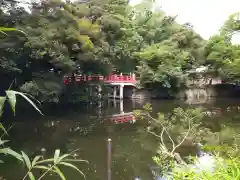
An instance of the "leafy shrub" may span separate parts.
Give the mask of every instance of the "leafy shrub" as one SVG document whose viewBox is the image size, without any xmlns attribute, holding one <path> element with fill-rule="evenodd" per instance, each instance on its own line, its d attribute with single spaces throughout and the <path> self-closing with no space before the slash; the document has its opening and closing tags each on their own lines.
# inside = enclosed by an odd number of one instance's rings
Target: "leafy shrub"
<svg viewBox="0 0 240 180">
<path fill-rule="evenodd" d="M 3 154 L 12 156 L 23 163 L 27 169 L 27 171 L 25 175 L 21 180 L 25 180 L 28 176 L 30 180 L 40 180 L 48 174 L 50 173 L 54 173 L 58 175 L 62 180 L 66 180 L 66 179 L 63 172 L 61 171 L 60 166 L 63 166 L 71 168 L 77 171 L 86 178 L 82 171 L 78 169 L 75 165 L 72 164 L 72 162 L 88 162 L 85 160 L 75 159 L 75 158 L 72 154 L 74 153 L 60 155 L 60 151 L 59 149 L 55 150 L 55 153 L 53 158 L 45 159 L 41 156 L 39 155 L 34 157 L 32 161 L 29 157 L 29 156 L 22 151 L 19 153 L 13 150 L 9 147 L 4 147 L 5 143 L 9 141 L 7 140 L 3 140 L 2 138 L 3 136 L 8 134 L 7 131 L 2 124 L 1 122 L 0 125 L 0 129 L 2 133 L 0 140 L 0 154 Z M 0 97 L 0 117 L 2 114 L 4 105 L 6 101 L 8 101 L 15 115 L 15 110 L 17 99 L 16 101 L 16 96 L 19 95 L 29 102 L 41 115 L 42 113 L 40 110 L 35 104 L 26 94 L 19 92 L 11 90 L 7 90 L 6 92 L 6 96 L 4 97 Z M 37 170 L 35 169 L 42 170 L 41 173 L 42 172 L 38 178 L 34 175 L 33 170 Z"/>
</svg>

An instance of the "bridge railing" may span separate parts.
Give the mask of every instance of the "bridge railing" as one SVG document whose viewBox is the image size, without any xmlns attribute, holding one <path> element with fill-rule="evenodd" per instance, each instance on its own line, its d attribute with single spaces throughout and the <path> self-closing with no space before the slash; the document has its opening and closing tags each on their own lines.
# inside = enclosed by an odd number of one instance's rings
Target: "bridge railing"
<svg viewBox="0 0 240 180">
<path fill-rule="evenodd" d="M 104 81 L 107 82 L 130 82 L 135 83 L 136 81 L 135 76 L 125 75 L 119 75 L 113 74 L 115 75 L 110 75 L 106 77 L 105 77 Z"/>
<path fill-rule="evenodd" d="M 64 84 L 68 84 L 72 82 L 72 81 L 76 82 L 80 82 L 95 81 L 102 81 L 110 83 L 119 82 L 124 82 L 135 83 L 136 81 L 135 75 L 125 75 L 119 74 L 121 75 L 114 74 L 113 75 L 109 75 L 105 77 L 100 75 L 88 75 L 90 76 L 82 75 L 76 75 L 73 77 L 65 76 L 64 79 Z"/>
</svg>

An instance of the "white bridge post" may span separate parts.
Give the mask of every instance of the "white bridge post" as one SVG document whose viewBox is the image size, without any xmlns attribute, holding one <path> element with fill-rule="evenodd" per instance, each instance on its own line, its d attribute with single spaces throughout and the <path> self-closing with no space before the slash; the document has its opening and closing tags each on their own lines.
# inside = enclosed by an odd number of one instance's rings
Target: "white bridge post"
<svg viewBox="0 0 240 180">
<path fill-rule="evenodd" d="M 120 86 L 120 91 L 119 98 L 122 99 L 123 99 L 123 95 L 124 85 L 122 83 Z"/>
<path fill-rule="evenodd" d="M 117 95 L 117 90 L 116 86 L 113 86 L 113 98 L 115 99 Z"/>
<path fill-rule="evenodd" d="M 123 114 L 124 113 L 123 108 L 124 110 L 123 105 L 123 100 L 121 98 L 120 103 L 120 113 Z"/>
</svg>

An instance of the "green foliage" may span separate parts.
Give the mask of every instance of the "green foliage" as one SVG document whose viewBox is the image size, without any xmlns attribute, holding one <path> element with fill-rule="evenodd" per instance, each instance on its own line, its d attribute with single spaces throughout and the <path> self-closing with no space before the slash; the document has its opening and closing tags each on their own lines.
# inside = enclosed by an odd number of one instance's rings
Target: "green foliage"
<svg viewBox="0 0 240 180">
<path fill-rule="evenodd" d="M 162 154 L 158 154 L 158 156 L 154 156 L 153 159 L 154 162 L 161 171 L 159 172 L 158 172 L 160 176 L 162 176 L 166 175 L 167 171 L 168 172 L 175 167 L 175 163 L 174 159 L 170 158 L 167 156 L 165 155 L 167 154 L 160 153 Z"/>
<path fill-rule="evenodd" d="M 66 180 L 66 179 L 63 172 L 61 171 L 60 166 L 63 166 L 68 167 L 77 171 L 85 178 L 85 176 L 82 171 L 78 169 L 75 165 L 71 164 L 74 162 L 88 162 L 85 160 L 76 159 L 73 155 L 75 151 L 69 154 L 66 154 L 60 155 L 60 151 L 59 149 L 55 150 L 54 156 L 53 158 L 45 159 L 41 156 L 39 155 L 34 157 L 34 158 L 31 162 L 31 160 L 28 155 L 23 152 L 19 153 L 13 150 L 9 147 L 2 147 L 9 141 L 7 140 L 2 140 L 2 138 L 6 133 L 7 135 L 7 131 L 2 124 L 1 122 L 0 125 L 0 130 L 3 132 L 0 139 L 0 154 L 10 155 L 11 156 L 22 162 L 23 162 L 27 169 L 27 173 L 25 175 L 21 180 L 25 180 L 28 176 L 30 180 L 40 180 L 48 174 L 50 173 L 54 173 L 58 175 L 62 180 Z M 32 100 L 23 93 L 11 90 L 7 90 L 6 93 L 6 97 L 0 97 L 0 112 L 2 112 L 4 107 L 4 104 L 6 100 L 7 99 L 15 115 L 16 104 L 17 100 L 15 95 L 19 95 L 22 97 L 41 114 L 43 115 L 42 113 Z M 39 176 L 37 179 L 33 172 L 33 171 L 37 169 L 39 170 L 43 170 L 43 171 Z"/>
<path fill-rule="evenodd" d="M 81 170 L 80 170 L 75 166 L 70 163 L 73 162 L 88 162 L 84 160 L 80 160 L 73 158 L 72 153 L 68 154 L 65 154 L 60 156 L 60 151 L 58 148 L 56 151 L 55 149 L 54 157 L 49 159 L 42 159 L 42 156 L 36 156 L 31 162 L 28 156 L 23 152 L 22 153 L 22 159 L 24 162 L 28 170 L 28 171 L 23 179 L 24 180 L 28 175 L 31 180 L 34 179 L 36 179 L 33 173 L 32 171 L 35 169 L 44 170 L 44 171 L 37 179 L 38 180 L 42 179 L 45 176 L 49 173 L 56 173 L 62 180 L 66 180 L 66 179 L 63 173 L 60 169 L 60 166 L 64 166 L 69 167 L 77 171 L 82 175 L 83 175 L 85 179 L 85 176 Z"/>
<path fill-rule="evenodd" d="M 64 87 L 62 83 L 63 76 L 76 72 L 83 73 L 101 74 L 106 75 L 114 71 L 126 73 L 137 71 L 140 78 L 141 87 L 163 88 L 167 90 L 172 89 L 172 94 L 182 87 L 185 81 L 184 76 L 184 70 L 194 65 L 201 64 L 203 51 L 202 49 L 204 42 L 200 36 L 198 35 L 189 27 L 176 23 L 175 17 L 166 16 L 162 10 L 152 11 L 153 3 L 150 1 L 146 1 L 134 7 L 130 7 L 127 0 L 94 0 L 83 2 L 75 2 L 71 3 L 67 1 L 57 0 L 34 2 L 30 8 L 30 13 L 18 7 L 18 3 L 7 3 L 6 7 L 6 13 L 0 11 L 3 15 L 1 19 L 9 29 L 3 29 L 8 36 L 4 34 L 0 35 L 1 41 L 5 41 L 1 45 L 2 51 L 0 55 L 0 73 L 4 73 L 8 78 L 3 81 L 6 87 L 14 79 L 16 79 L 16 87 L 42 101 L 60 103 L 60 97 L 64 91 Z M 8 31 L 16 29 L 26 33 L 21 35 L 16 32 Z"/>
<path fill-rule="evenodd" d="M 210 39 L 205 48 L 206 48 L 206 57 L 207 63 L 211 64 L 212 68 L 213 68 L 219 72 L 219 73 L 225 81 L 238 83 L 239 81 L 239 62 L 240 47 L 237 45 L 232 45 L 230 41 L 228 42 L 226 39 L 226 37 L 218 35 L 219 36 L 214 36 Z"/>
<path fill-rule="evenodd" d="M 172 113 L 170 113 L 167 115 L 160 113 L 158 113 L 156 118 L 153 118 L 150 113 L 152 109 L 151 108 L 150 104 L 146 104 L 148 105 L 145 105 L 142 111 L 135 113 L 135 115 L 141 116 L 144 120 L 144 118 L 149 120 L 150 122 L 150 126 L 148 127 L 148 131 L 152 134 L 162 138 L 161 143 L 166 147 L 168 146 L 164 143 L 164 139 L 163 139 L 166 134 L 168 141 L 170 140 L 172 144 L 172 147 L 171 154 L 175 152 L 175 151 L 186 139 L 190 139 L 191 143 L 195 143 L 199 142 L 199 137 L 201 137 L 204 132 L 204 127 L 202 127 L 203 123 L 204 123 L 202 120 L 204 116 L 203 111 L 202 109 L 198 108 L 192 109 L 190 108 L 185 110 L 181 108 L 175 108 Z M 201 129 L 201 131 L 198 130 Z"/>
<path fill-rule="evenodd" d="M 101 35 L 101 27 L 99 21 L 92 20 L 91 10 L 88 3 L 79 3 L 73 4 L 68 2 L 64 2 L 60 0 L 50 0 L 52 1 L 35 3 L 31 8 L 31 13 L 24 11 L 24 16 L 19 16 L 24 23 L 13 24 L 14 28 L 2 28 L 2 33 L 4 29 L 9 32 L 11 30 L 20 29 L 26 32 L 27 38 L 18 37 L 17 42 L 21 43 L 15 46 L 12 38 L 16 35 L 8 33 L 8 44 L 3 45 L 4 53 L 0 58 L 0 63 L 1 73 L 11 74 L 10 79 L 4 79 L 8 84 L 14 77 L 16 80 L 16 85 L 23 91 L 33 95 L 41 101 L 59 102 L 59 98 L 62 94 L 63 90 L 62 84 L 64 75 L 74 72 L 81 67 L 83 72 L 90 71 L 94 71 L 98 74 L 109 62 L 109 58 L 106 56 L 110 50 L 107 42 L 105 42 L 105 37 Z M 7 10 L 18 12 L 19 9 L 9 6 Z M 15 47 L 9 53 L 9 43 L 13 44 Z M 6 41 L 6 37 L 4 33 L 3 40 Z M 50 86 L 46 81 L 50 82 Z"/>
<path fill-rule="evenodd" d="M 181 108 L 174 109 L 172 113 L 166 114 L 158 113 L 157 117 L 151 116 L 152 109 L 150 104 L 146 104 L 143 108 L 143 110 L 138 110 L 134 112 L 135 116 L 144 120 L 149 120 L 149 125 L 147 128 L 147 132 L 157 137 L 160 143 L 157 151 L 157 155 L 153 157 L 153 160 L 160 169 L 159 175 L 164 177 L 173 176 L 171 179 L 181 180 L 184 179 L 188 180 L 197 179 L 201 180 L 214 179 L 239 179 L 239 164 L 239 142 L 240 138 L 239 133 L 231 128 L 223 126 L 219 132 L 211 132 L 210 129 L 205 126 L 203 109 L 193 109 L 189 108 L 184 110 Z M 207 145 L 201 148 L 205 151 L 212 153 L 215 160 L 214 172 L 212 173 L 206 170 L 205 169 L 196 173 L 196 171 L 190 163 L 197 162 L 197 159 L 190 156 L 186 162 L 186 157 L 182 159 L 180 150 L 178 149 L 185 145 L 189 147 L 196 146 L 199 142 Z M 228 135 L 231 134 L 231 137 Z"/>
<path fill-rule="evenodd" d="M 211 37 L 209 41 L 204 41 L 193 29 L 189 24 L 178 24 L 175 17 L 168 16 L 160 9 L 153 11 L 153 1 L 145 1 L 133 7 L 129 5 L 127 0 L 95 0 L 71 3 L 60 0 L 51 0 L 32 4 L 30 8 L 31 13 L 19 7 L 17 3 L 4 5 L 5 11 L 1 10 L 2 16 L 0 20 L 5 27 L 0 28 L 1 49 L 0 56 L 0 70 L 2 87 L 5 91 L 10 83 L 15 78 L 15 88 L 32 95 L 43 102 L 51 102 L 60 103 L 60 98 L 65 91 L 62 81 L 64 76 L 74 73 L 87 73 L 107 75 L 112 72 L 120 72 L 127 73 L 135 71 L 139 79 L 139 87 L 153 89 L 157 91 L 166 92 L 168 96 L 175 97 L 179 90 L 186 87 L 188 78 L 187 71 L 200 65 L 210 64 L 211 68 L 218 72 L 225 81 L 239 83 L 239 59 L 240 51 L 239 46 L 231 44 L 231 38 L 233 33 L 239 30 L 239 13 L 232 14 L 223 26 L 219 35 Z M 79 86 L 79 93 L 84 88 Z"/>
<path fill-rule="evenodd" d="M 6 32 L 11 31 L 16 31 L 16 28 L 12 28 L 0 27 L 0 33 L 5 34 L 3 35 L 7 36 Z"/>
<path fill-rule="evenodd" d="M 28 97 L 27 96 L 26 94 L 19 92 L 11 90 L 7 90 L 6 92 L 6 96 L 9 103 L 15 115 L 16 104 L 17 100 L 16 99 L 16 95 L 20 95 L 22 97 L 36 110 L 41 114 L 43 115 L 42 113 L 32 100 Z"/>
<path fill-rule="evenodd" d="M 173 179 L 176 180 L 190 180 L 194 179 L 209 180 L 209 179 L 214 180 L 225 179 L 223 180 L 238 179 L 240 178 L 240 167 L 239 158 L 234 158 L 230 157 L 225 159 L 220 158 L 216 158 L 216 162 L 215 171 L 212 173 L 207 172 L 203 171 L 203 172 L 196 173 L 190 170 L 183 171 L 179 172 L 174 172 L 173 175 Z"/>
<path fill-rule="evenodd" d="M 1 116 L 3 112 L 3 108 L 6 98 L 7 97 L 0 97 L 0 116 Z"/>
<path fill-rule="evenodd" d="M 227 42 L 226 41 L 225 37 L 218 35 L 211 37 L 207 44 L 205 48 L 206 48 L 206 52 L 207 62 L 210 63 L 215 66 L 218 67 L 220 66 L 221 67 L 222 65 L 227 64 L 228 61 L 232 60 L 232 56 L 233 54 L 232 50 L 232 46 L 230 42 L 229 43 Z"/>
<path fill-rule="evenodd" d="M 142 111 L 139 110 L 135 112 L 135 116 L 140 117 L 149 121 L 149 125 L 147 128 L 147 132 L 158 138 L 160 142 L 159 147 L 157 151 L 157 156 L 153 157 L 154 162 L 159 166 L 161 170 L 160 174 L 163 175 L 175 166 L 175 162 L 181 165 L 186 165 L 186 163 L 181 157 L 179 153 L 179 149 L 182 145 L 187 143 L 190 147 L 191 146 L 198 142 L 202 141 L 201 137 L 207 132 L 207 128 L 202 127 L 202 122 L 203 116 L 202 110 L 197 108 L 195 109 L 189 109 L 191 108 L 185 110 L 181 108 L 174 109 L 172 113 L 167 115 L 160 113 L 158 113 L 156 118 L 152 117 L 151 114 L 152 109 L 150 104 L 146 104 Z"/>
<path fill-rule="evenodd" d="M 141 30 L 139 26 L 138 32 L 143 38 L 142 44 L 140 51 L 136 51 L 134 54 L 137 59 L 138 59 L 137 72 L 140 77 L 140 81 L 145 87 L 152 84 L 152 88 L 161 87 L 169 90 L 170 88 L 174 93 L 184 86 L 186 80 L 184 76 L 186 70 L 203 63 L 203 48 L 204 42 L 202 38 L 198 35 L 190 28 L 183 25 L 177 24 L 174 17 L 166 16 L 164 12 L 160 11 L 155 12 L 151 12 L 151 10 L 146 8 L 144 13 L 138 10 L 136 20 L 138 26 L 142 25 Z M 138 14 L 142 13 L 142 15 Z"/>
<path fill-rule="evenodd" d="M 74 158 L 73 159 L 74 156 L 72 155 L 75 151 L 69 154 L 64 154 L 60 156 L 60 151 L 59 149 L 55 150 L 54 156 L 53 158 L 45 159 L 40 155 L 33 157 L 35 158 L 31 161 L 27 154 L 23 152 L 20 154 L 16 152 L 9 148 L 0 148 L 0 153 L 7 154 L 5 155 L 10 155 L 23 162 L 27 169 L 27 173 L 25 175 L 22 180 L 25 180 L 28 176 L 30 180 L 35 180 L 35 179 L 39 180 L 43 178 L 45 176 L 50 173 L 54 173 L 58 175 L 62 180 L 66 180 L 66 179 L 63 173 L 60 169 L 60 165 L 62 168 L 63 166 L 68 167 L 77 171 L 85 178 L 85 176 L 82 171 L 78 169 L 75 165 L 74 165 L 70 163 L 77 162 L 84 162 L 88 163 L 87 161 Z M 43 171 L 39 176 L 37 179 L 36 177 L 33 173 L 34 170 L 43 170 Z"/>
<path fill-rule="evenodd" d="M 206 62 L 212 66 L 212 68 L 219 72 L 219 73 L 223 79 L 227 82 L 234 83 L 239 83 L 240 81 L 240 76 L 239 72 L 240 62 L 239 58 L 240 52 L 240 46 L 232 44 L 231 41 L 233 35 L 240 30 L 240 24 L 239 19 L 236 18 L 239 17 L 239 13 L 233 13 L 229 18 L 222 27 L 219 35 L 212 36 L 207 43 L 205 47 L 206 57 Z"/>
<path fill-rule="evenodd" d="M 20 90 L 25 93 L 30 94 L 36 99 L 40 99 L 42 103 L 43 102 L 52 102 L 57 103 L 61 100 L 59 100 L 59 96 L 61 96 L 63 90 L 63 86 L 60 81 L 60 79 L 55 78 L 51 78 L 51 76 L 47 75 L 48 76 L 44 75 L 39 75 L 43 78 L 38 77 L 37 76 L 34 82 L 33 81 L 27 82 L 20 87 Z"/>
<path fill-rule="evenodd" d="M 230 38 L 234 32 L 239 31 L 240 29 L 240 12 L 236 12 L 236 13 L 231 14 L 228 19 L 224 24 L 221 29 L 221 34 Z"/>
</svg>

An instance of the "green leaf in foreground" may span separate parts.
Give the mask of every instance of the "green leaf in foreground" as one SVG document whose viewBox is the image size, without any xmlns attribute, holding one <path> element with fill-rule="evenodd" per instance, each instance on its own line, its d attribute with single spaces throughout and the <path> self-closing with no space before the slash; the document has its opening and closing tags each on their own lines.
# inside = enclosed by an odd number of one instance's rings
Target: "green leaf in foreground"
<svg viewBox="0 0 240 180">
<path fill-rule="evenodd" d="M 21 150 L 22 156 L 25 162 L 28 169 L 31 169 L 31 163 L 29 157 L 22 151 Z"/>
<path fill-rule="evenodd" d="M 6 92 L 7 96 L 9 94 L 12 99 L 10 103 L 11 107 L 12 106 L 11 103 L 15 106 L 14 107 L 14 113 L 15 111 L 16 97 L 16 95 L 20 95 L 21 96 L 33 106 L 42 116 L 43 114 L 40 110 L 30 98 L 29 98 L 23 93 L 11 90 L 7 90 Z M 14 101 L 13 100 L 15 100 L 15 105 L 14 102 Z M 15 95 L 15 99 L 14 98 Z"/>
<path fill-rule="evenodd" d="M 55 150 L 54 159 L 54 163 L 57 164 L 59 160 L 58 161 L 60 154 L 60 150 L 58 149 Z"/>
<path fill-rule="evenodd" d="M 70 156 L 70 154 L 65 154 L 63 155 L 58 158 L 58 162 L 60 162 L 64 159 L 65 161 L 65 158 Z"/>
<path fill-rule="evenodd" d="M 0 33 L 5 34 L 3 35 L 8 36 L 6 33 L 0 30 Z"/>
<path fill-rule="evenodd" d="M 0 97 L 0 116 L 1 116 L 3 111 L 4 105 L 6 98 L 7 97 Z"/>
<path fill-rule="evenodd" d="M 18 29 L 14 28 L 10 28 L 4 27 L 0 27 L 0 31 L 16 31 Z"/>
<path fill-rule="evenodd" d="M 9 148 L 2 148 L 1 150 L 0 148 L 0 153 L 5 154 L 11 155 L 12 156 L 21 161 L 23 161 L 22 155 L 16 152 Z"/>
<path fill-rule="evenodd" d="M 31 180 L 35 180 L 35 178 L 32 172 L 28 172 L 29 179 Z"/>
<path fill-rule="evenodd" d="M 14 113 L 15 116 L 15 112 L 16 100 L 16 93 L 14 91 L 8 90 L 6 92 L 8 100 L 9 103 Z"/>
<path fill-rule="evenodd" d="M 35 164 L 49 163 L 53 162 L 53 158 L 49 158 L 51 159 L 46 159 L 39 161 L 38 160 Z"/>
<path fill-rule="evenodd" d="M 0 27 L 0 33 L 4 34 L 5 36 L 9 36 L 4 32 L 11 32 L 15 31 L 23 33 L 25 35 L 27 35 L 24 31 L 14 28 Z"/>
<path fill-rule="evenodd" d="M 61 171 L 57 166 L 54 166 L 54 168 L 56 172 L 61 178 L 62 180 L 66 180 L 66 179 L 64 175 Z"/>
<path fill-rule="evenodd" d="M 3 144 L 9 141 L 10 140 L 2 140 L 0 137 L 0 145 L 5 145 Z"/>
<path fill-rule="evenodd" d="M 84 162 L 89 164 L 90 163 L 86 160 L 76 159 L 64 159 L 65 162 Z"/>
<path fill-rule="evenodd" d="M 46 166 L 42 166 L 38 165 L 40 166 L 34 166 L 33 169 L 40 169 L 45 170 L 49 170 L 50 168 Z"/>
<path fill-rule="evenodd" d="M 36 163 L 42 156 L 39 155 L 39 156 L 34 157 L 33 162 L 32 160 L 32 165 L 33 167 Z"/>
<path fill-rule="evenodd" d="M 4 34 L 5 36 L 9 36 L 5 33 L 6 31 L 16 31 L 16 28 L 7 28 L 7 27 L 0 27 L 0 33 Z M 5 31 L 5 32 L 4 31 Z"/>
<path fill-rule="evenodd" d="M 78 171 L 84 178 L 85 180 L 85 176 L 84 173 L 75 166 L 69 163 L 65 162 L 61 162 L 58 164 L 65 165 L 63 166 L 69 167 Z"/>
<path fill-rule="evenodd" d="M 7 134 L 7 130 L 5 128 L 2 124 L 1 122 L 0 125 L 0 130 L 4 131 L 5 134 Z"/>
</svg>

